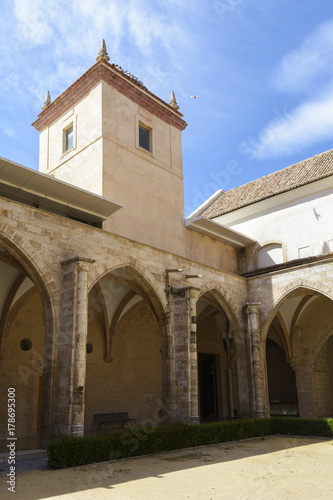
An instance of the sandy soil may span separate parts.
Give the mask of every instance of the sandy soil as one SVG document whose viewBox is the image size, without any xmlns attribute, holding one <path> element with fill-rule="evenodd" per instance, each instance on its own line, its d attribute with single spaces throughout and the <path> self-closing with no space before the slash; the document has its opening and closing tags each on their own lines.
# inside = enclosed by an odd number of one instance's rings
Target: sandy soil
<svg viewBox="0 0 333 500">
<path fill-rule="evenodd" d="M 236 500 L 333 499 L 333 441 L 305 438 L 270 437 L 195 448 L 151 456 L 77 467 L 58 471 L 51 470 L 20 473 L 16 479 L 16 494 L 7 491 L 6 477 L 0 479 L 0 499 L 11 498 L 17 500 L 57 499 L 138 500 L 198 500 Z"/>
</svg>

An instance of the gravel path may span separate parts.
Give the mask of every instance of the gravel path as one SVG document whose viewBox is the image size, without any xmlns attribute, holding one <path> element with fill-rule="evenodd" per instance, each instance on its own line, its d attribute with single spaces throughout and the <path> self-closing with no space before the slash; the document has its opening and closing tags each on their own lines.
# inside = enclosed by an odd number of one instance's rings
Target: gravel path
<svg viewBox="0 0 333 500">
<path fill-rule="evenodd" d="M 15 488 L 15 496 L 9 491 L 5 476 L 0 479 L 0 500 L 39 500 L 43 499 L 62 500 L 163 500 L 167 499 L 178 500 L 322 500 L 333 499 L 333 441 L 320 439 L 271 436 L 271 437 L 213 445 L 112 462 L 99 463 L 58 470 L 37 470 L 46 466 L 46 457 L 20 459 L 21 465 L 30 468 L 30 472 L 19 474 Z M 32 465 L 38 469 L 31 470 Z"/>
</svg>

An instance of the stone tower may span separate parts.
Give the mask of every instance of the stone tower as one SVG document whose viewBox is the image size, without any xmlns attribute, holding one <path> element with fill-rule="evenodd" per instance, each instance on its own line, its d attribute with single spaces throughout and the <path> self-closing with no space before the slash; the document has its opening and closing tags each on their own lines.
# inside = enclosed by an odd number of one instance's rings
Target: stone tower
<svg viewBox="0 0 333 500">
<path fill-rule="evenodd" d="M 52 103 L 48 93 L 41 113 L 33 125 L 40 133 L 40 147 L 39 170 L 67 182 L 122 204 L 124 208 L 103 224 L 104 229 L 128 238 L 177 253 L 183 253 L 184 239 L 184 213 L 181 132 L 186 126 L 174 97 L 172 103 L 168 104 L 153 94 L 135 77 L 115 64 L 110 64 L 103 39 L 95 64 Z"/>
</svg>

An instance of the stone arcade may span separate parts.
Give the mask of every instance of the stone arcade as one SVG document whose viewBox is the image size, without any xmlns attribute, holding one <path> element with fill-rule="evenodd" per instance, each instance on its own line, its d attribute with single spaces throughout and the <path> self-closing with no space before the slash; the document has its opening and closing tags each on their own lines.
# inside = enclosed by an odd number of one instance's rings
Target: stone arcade
<svg viewBox="0 0 333 500">
<path fill-rule="evenodd" d="M 38 172 L 0 158 L 0 310 L 1 444 L 6 445 L 8 388 L 16 388 L 16 431 L 18 449 L 36 448 L 63 434 L 78 435 L 99 432 L 93 415 L 97 413 L 126 412 L 140 425 L 159 425 L 176 421 L 193 423 L 251 416 L 258 417 L 280 414 L 320 417 L 333 415 L 333 220 L 333 151 L 329 151 L 225 193 L 221 190 L 184 221 L 181 132 L 186 126 L 172 91 L 169 105 L 151 93 L 137 78 L 110 62 L 103 42 L 96 63 L 52 103 L 49 94 L 34 126 L 40 133 L 40 163 Z"/>
</svg>

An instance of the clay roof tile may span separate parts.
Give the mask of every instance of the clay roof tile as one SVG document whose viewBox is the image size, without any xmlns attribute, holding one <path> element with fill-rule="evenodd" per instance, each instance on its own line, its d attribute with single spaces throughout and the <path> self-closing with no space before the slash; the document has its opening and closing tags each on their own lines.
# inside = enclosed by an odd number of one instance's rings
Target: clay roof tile
<svg viewBox="0 0 333 500">
<path fill-rule="evenodd" d="M 268 198 L 333 175 L 333 150 L 329 150 L 278 171 L 272 173 L 243 185 L 221 193 L 220 197 L 206 209 L 204 209 L 200 215 L 211 219 L 225 214 Z"/>
</svg>

